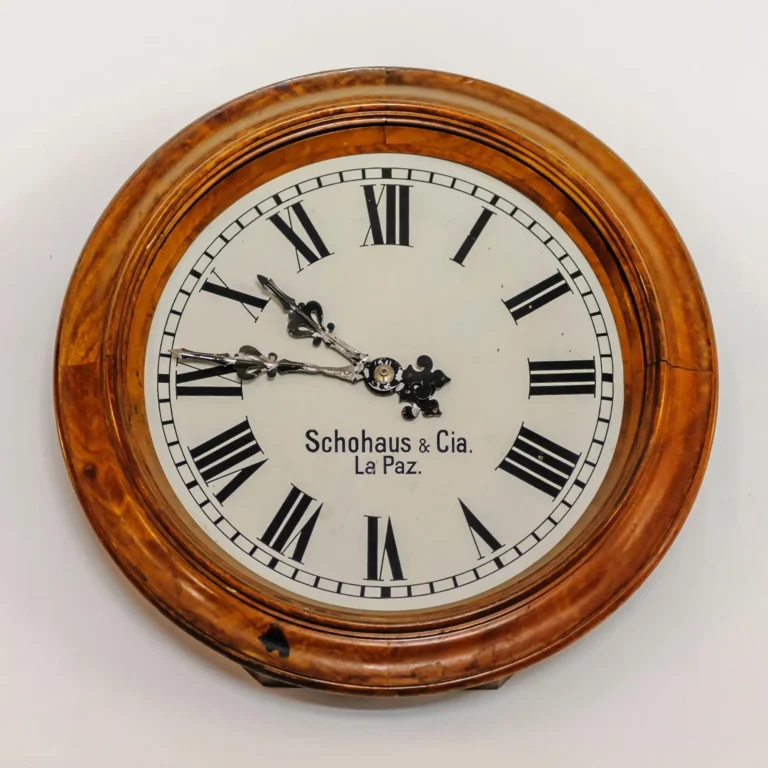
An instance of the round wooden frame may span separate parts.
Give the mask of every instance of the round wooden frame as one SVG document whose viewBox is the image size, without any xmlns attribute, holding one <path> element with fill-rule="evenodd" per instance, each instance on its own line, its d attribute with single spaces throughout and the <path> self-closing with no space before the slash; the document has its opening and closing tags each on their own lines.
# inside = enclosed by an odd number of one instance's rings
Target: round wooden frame
<svg viewBox="0 0 768 768">
<path fill-rule="evenodd" d="M 573 641 L 614 610 L 648 575 L 681 528 L 702 479 L 714 430 L 717 393 L 715 343 L 704 296 L 685 246 L 657 201 L 628 167 L 585 130 L 537 102 L 487 83 L 425 70 L 361 69 L 308 76 L 246 95 L 201 118 L 160 148 L 121 189 L 96 226 L 76 268 L 63 307 L 56 354 L 55 398 L 60 437 L 70 476 L 93 527 L 109 552 L 141 592 L 182 628 L 252 671 L 279 681 L 347 693 L 410 694 L 479 686 L 503 678 Z M 372 151 L 423 153 L 463 162 L 517 187 L 554 217 L 585 253 L 608 295 L 619 329 L 625 368 L 625 406 L 622 435 L 608 476 L 587 513 L 564 542 L 533 570 L 478 598 L 430 611 L 364 615 L 300 600 L 256 578 L 201 536 L 166 483 L 150 442 L 144 411 L 143 364 L 149 325 L 160 288 L 193 237 L 237 196 L 287 170 L 321 158 Z"/>
</svg>

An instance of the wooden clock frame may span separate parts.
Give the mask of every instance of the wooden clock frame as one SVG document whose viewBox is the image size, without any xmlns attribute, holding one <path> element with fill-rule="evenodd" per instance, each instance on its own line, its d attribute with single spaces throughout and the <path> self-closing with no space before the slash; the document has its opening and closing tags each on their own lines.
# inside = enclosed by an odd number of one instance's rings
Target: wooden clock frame
<svg viewBox="0 0 768 768">
<path fill-rule="evenodd" d="M 55 363 L 55 402 L 61 442 L 72 481 L 95 532 L 122 570 L 147 598 L 186 631 L 247 668 L 256 678 L 353 694 L 411 694 L 484 686 L 500 680 L 570 643 L 618 607 L 650 573 L 682 526 L 702 478 L 714 430 L 717 392 L 714 338 L 704 295 L 686 248 L 662 208 L 636 175 L 604 145 L 568 119 L 531 99 L 477 80 L 423 70 L 372 68 L 311 75 L 248 94 L 199 119 L 154 153 L 117 194 L 96 226 L 78 262 L 62 309 Z M 243 568 L 202 534 L 170 489 L 152 447 L 144 407 L 144 358 L 150 323 L 162 287 L 186 248 L 207 223 L 245 192 L 286 171 L 320 159 L 365 152 L 394 152 L 430 155 L 467 164 L 517 188 L 551 215 L 580 247 L 601 282 L 616 319 L 624 358 L 625 400 L 621 436 L 608 474 L 592 504 L 571 533 L 544 560 L 511 581 L 477 597 L 437 609 L 368 614 L 298 599 Z"/>
</svg>

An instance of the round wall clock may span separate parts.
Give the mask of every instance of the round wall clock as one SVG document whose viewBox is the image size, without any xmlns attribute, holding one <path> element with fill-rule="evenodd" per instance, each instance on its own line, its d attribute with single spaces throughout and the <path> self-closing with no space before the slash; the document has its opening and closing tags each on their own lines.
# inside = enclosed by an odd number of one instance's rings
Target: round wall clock
<svg viewBox="0 0 768 768">
<path fill-rule="evenodd" d="M 659 204 L 632 171 L 590 134 L 538 102 L 486 83 L 443 73 L 383 68 L 335 72 L 305 77 L 246 95 L 199 119 L 158 150 L 122 188 L 101 218 L 79 260 L 63 306 L 56 356 L 56 407 L 63 451 L 82 505 L 104 546 L 140 591 L 177 624 L 264 681 L 364 694 L 410 694 L 492 685 L 571 642 L 615 609 L 648 575 L 680 529 L 702 478 L 714 428 L 717 390 L 713 334 L 704 297 L 686 248 Z"/>
</svg>

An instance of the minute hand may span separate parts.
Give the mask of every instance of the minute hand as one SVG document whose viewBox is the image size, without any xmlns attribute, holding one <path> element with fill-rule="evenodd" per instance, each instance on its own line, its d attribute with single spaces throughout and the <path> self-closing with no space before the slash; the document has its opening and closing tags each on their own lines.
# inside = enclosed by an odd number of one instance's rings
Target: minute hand
<svg viewBox="0 0 768 768">
<path fill-rule="evenodd" d="M 367 359 L 367 354 L 354 348 L 334 333 L 334 325 L 330 322 L 326 327 L 323 323 L 323 308 L 317 301 L 297 302 L 283 291 L 269 278 L 258 274 L 259 281 L 265 290 L 269 291 L 288 314 L 288 334 L 295 338 L 312 338 L 314 346 L 318 346 L 323 342 L 353 363 L 358 364 Z"/>
<path fill-rule="evenodd" d="M 242 346 L 237 354 L 198 352 L 182 348 L 171 350 L 172 357 L 180 361 L 199 362 L 228 367 L 233 372 L 243 381 L 250 381 L 264 373 L 269 379 L 279 375 L 298 373 L 322 375 L 354 383 L 363 379 L 363 366 L 355 364 L 342 367 L 331 367 L 277 358 L 275 354 L 264 355 L 252 346 Z"/>
</svg>

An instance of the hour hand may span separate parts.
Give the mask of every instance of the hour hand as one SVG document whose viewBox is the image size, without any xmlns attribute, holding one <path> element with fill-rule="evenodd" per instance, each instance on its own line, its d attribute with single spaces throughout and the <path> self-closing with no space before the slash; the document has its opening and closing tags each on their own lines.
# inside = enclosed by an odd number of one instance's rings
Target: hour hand
<svg viewBox="0 0 768 768">
<path fill-rule="evenodd" d="M 312 338 L 314 346 L 318 346 L 323 342 L 353 363 L 358 364 L 365 360 L 367 356 L 344 341 L 334 333 L 334 323 L 328 323 L 326 327 L 323 323 L 323 309 L 319 302 L 315 301 L 303 302 L 297 302 L 283 291 L 269 278 L 258 274 L 258 279 L 263 288 L 273 295 L 277 301 L 288 314 L 288 334 L 294 338 Z"/>
<path fill-rule="evenodd" d="M 355 383 L 363 378 L 362 365 L 355 364 L 341 367 L 329 367 L 277 358 L 273 352 L 265 356 L 252 346 L 242 346 L 237 354 L 198 352 L 181 348 L 171 350 L 171 354 L 176 360 L 207 363 L 231 367 L 242 381 L 250 381 L 265 373 L 269 378 L 290 373 L 319 374 Z"/>
</svg>

